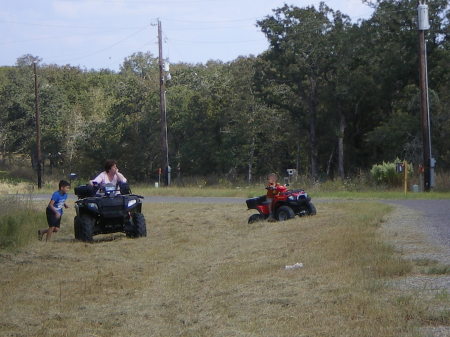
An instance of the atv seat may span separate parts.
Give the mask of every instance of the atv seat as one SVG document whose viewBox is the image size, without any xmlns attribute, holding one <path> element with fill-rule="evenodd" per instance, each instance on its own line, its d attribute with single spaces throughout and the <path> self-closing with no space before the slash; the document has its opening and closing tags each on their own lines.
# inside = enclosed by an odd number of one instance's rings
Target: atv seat
<svg viewBox="0 0 450 337">
<path fill-rule="evenodd" d="M 88 184 L 86 185 L 82 185 L 77 187 L 76 186 L 74 191 L 78 198 L 81 199 L 95 196 L 96 190 L 94 187 L 94 186 Z"/>
<path fill-rule="evenodd" d="M 265 196 L 256 197 L 248 199 L 246 201 L 248 209 L 256 209 L 256 206 L 261 205 L 266 201 L 266 196 L 264 195 Z"/>
</svg>

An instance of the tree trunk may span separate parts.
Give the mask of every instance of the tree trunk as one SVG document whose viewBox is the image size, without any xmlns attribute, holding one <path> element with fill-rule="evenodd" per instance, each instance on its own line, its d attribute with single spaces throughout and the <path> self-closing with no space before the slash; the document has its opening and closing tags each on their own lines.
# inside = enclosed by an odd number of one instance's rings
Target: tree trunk
<svg viewBox="0 0 450 337">
<path fill-rule="evenodd" d="M 252 137 L 252 141 L 250 149 L 248 164 L 248 183 L 250 184 L 252 181 L 252 169 L 254 160 L 255 144 L 256 139 L 255 141 L 256 136 L 254 134 Z"/>
<path fill-rule="evenodd" d="M 331 170 L 331 165 L 334 155 L 335 150 L 333 147 L 332 153 L 331 151 L 327 166 L 326 174 L 329 178 Z"/>
<path fill-rule="evenodd" d="M 340 178 L 343 179 L 345 178 L 344 163 L 344 139 L 346 124 L 345 115 L 343 114 L 341 106 L 339 106 L 339 123 L 338 144 L 338 173 Z"/>
<path fill-rule="evenodd" d="M 317 90 L 316 81 L 313 79 L 310 80 L 311 86 L 311 90 L 310 95 L 308 100 L 309 120 L 309 138 L 310 152 L 311 170 L 311 174 L 314 179 L 318 179 L 318 164 L 317 166 L 318 158 L 318 151 L 316 131 L 317 113 Z"/>
</svg>

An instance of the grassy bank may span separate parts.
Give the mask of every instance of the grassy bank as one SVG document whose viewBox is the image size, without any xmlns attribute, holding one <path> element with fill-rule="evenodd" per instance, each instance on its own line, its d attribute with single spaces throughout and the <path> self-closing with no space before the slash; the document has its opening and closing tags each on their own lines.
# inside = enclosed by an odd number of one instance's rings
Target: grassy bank
<svg viewBox="0 0 450 337">
<path fill-rule="evenodd" d="M 31 202 L 30 198 L 15 196 L 0 196 L 0 249 L 16 249 L 26 245 L 36 239 L 36 235 L 37 229 L 48 227 L 43 209 L 37 209 L 35 204 Z"/>
<path fill-rule="evenodd" d="M 419 326 L 428 324 L 426 308 L 391 292 L 386 281 L 412 272 L 415 268 L 381 240 L 379 229 L 390 207 L 383 204 L 359 203 L 319 204 L 317 216 L 296 219 L 282 223 L 258 223 L 249 225 L 245 222 L 250 214 L 241 205 L 155 204 L 143 208 L 148 224 L 149 237 L 135 240 L 127 239 L 120 234 L 97 237 L 94 244 L 74 243 L 72 225 L 73 209 L 69 209 L 63 219 L 62 230 L 48 243 L 35 241 L 21 253 L 0 255 L 0 295 L 2 299 L 0 310 L 0 335 L 47 336 L 256 336 L 378 336 L 415 336 Z M 302 262 L 303 268 L 286 270 L 284 266 Z"/>
</svg>

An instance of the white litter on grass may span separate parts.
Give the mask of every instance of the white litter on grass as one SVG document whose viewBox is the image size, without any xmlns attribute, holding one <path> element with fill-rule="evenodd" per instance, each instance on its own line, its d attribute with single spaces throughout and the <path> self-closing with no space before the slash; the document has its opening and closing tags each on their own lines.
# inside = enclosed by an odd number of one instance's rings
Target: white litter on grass
<svg viewBox="0 0 450 337">
<path fill-rule="evenodd" d="M 291 270 L 296 269 L 303 268 L 303 263 L 296 263 L 293 265 L 287 265 L 285 266 L 285 270 Z"/>
</svg>

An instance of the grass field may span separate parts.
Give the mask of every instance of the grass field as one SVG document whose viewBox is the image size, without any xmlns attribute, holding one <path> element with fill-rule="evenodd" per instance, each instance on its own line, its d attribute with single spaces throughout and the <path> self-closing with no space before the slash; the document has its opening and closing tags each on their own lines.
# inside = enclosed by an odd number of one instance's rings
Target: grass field
<svg viewBox="0 0 450 337">
<path fill-rule="evenodd" d="M 259 223 L 248 225 L 246 221 L 251 212 L 246 210 L 244 205 L 168 204 L 145 204 L 144 211 L 148 225 L 148 237 L 134 240 L 125 238 L 122 234 L 99 236 L 92 245 L 73 241 L 73 207 L 64 214 L 62 230 L 49 243 L 35 241 L 20 250 L 2 251 L 0 257 L 0 336 L 196 336 L 290 336 L 294 337 L 337 336 L 418 336 L 417 328 L 431 323 L 426 321 L 427 311 L 388 289 L 386 279 L 399 278 L 414 271 L 414 266 L 400 258 L 393 248 L 383 243 L 379 231 L 381 223 L 390 210 L 389 206 L 368 202 L 329 204 L 318 205 L 318 215 L 279 223 Z M 303 268 L 285 271 L 285 266 L 303 262 Z M 46 203 L 38 206 L 43 209 Z"/>
</svg>

